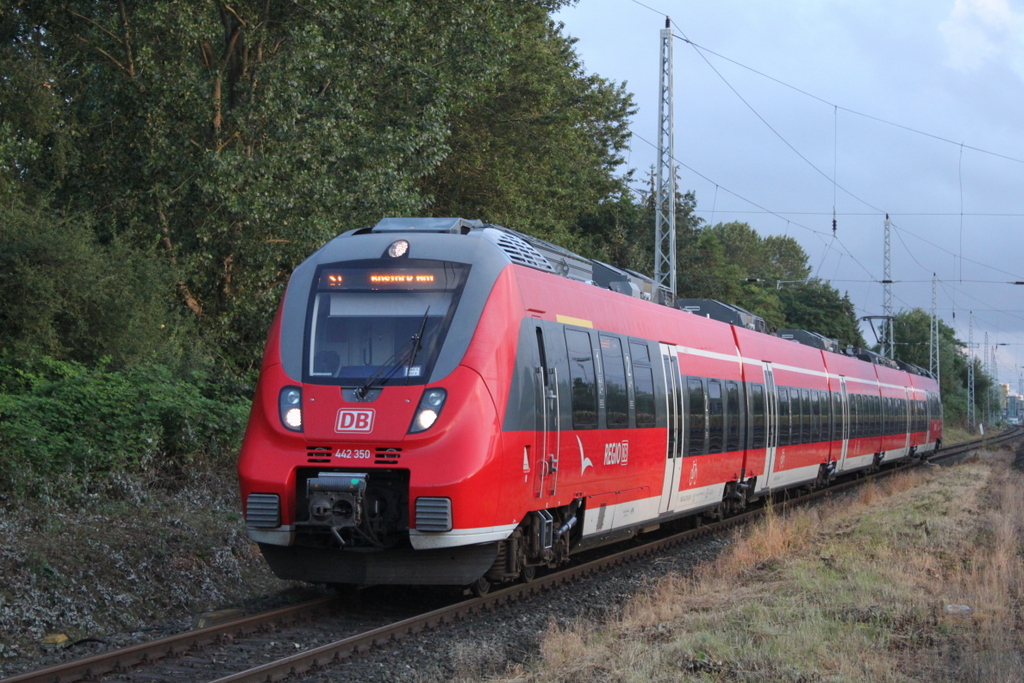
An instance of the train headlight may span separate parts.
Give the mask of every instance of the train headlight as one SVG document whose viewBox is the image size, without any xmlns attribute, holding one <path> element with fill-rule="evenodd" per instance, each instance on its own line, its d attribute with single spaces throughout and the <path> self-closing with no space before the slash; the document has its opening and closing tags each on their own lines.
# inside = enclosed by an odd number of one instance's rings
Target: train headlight
<svg viewBox="0 0 1024 683">
<path fill-rule="evenodd" d="M 281 421 L 284 427 L 289 430 L 299 432 L 303 431 L 302 406 L 302 393 L 300 388 L 288 386 L 282 389 L 279 395 L 279 412 Z"/>
<path fill-rule="evenodd" d="M 422 397 L 409 430 L 409 433 L 416 433 L 424 431 L 430 428 L 437 420 L 446 400 L 447 394 L 446 390 L 438 388 L 433 388 L 425 391 Z"/>
<path fill-rule="evenodd" d="M 408 252 L 409 244 L 407 240 L 397 240 L 390 245 L 388 249 L 388 255 L 394 258 L 397 258 L 403 256 Z"/>
</svg>

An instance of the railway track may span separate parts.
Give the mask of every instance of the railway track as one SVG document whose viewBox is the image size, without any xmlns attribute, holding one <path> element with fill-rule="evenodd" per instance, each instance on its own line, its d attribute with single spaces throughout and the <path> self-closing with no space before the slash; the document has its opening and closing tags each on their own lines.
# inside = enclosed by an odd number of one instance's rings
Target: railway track
<svg viewBox="0 0 1024 683">
<path fill-rule="evenodd" d="M 420 613 L 410 607 L 410 615 L 394 614 L 380 623 L 381 615 L 352 613 L 352 595 L 338 595 L 187 632 L 8 678 L 0 683 L 66 683 L 83 680 L 96 681 L 132 680 L 139 681 L 214 681 L 218 683 L 258 681 L 276 681 L 334 667 L 356 653 L 386 645 L 412 635 L 538 595 L 614 567 L 641 559 L 748 522 L 764 512 L 758 508 L 725 520 L 665 536 L 628 549 L 540 577 L 527 584 L 517 584 L 474 599 L 453 599 L 451 603 Z M 1024 426 L 1001 434 L 944 448 L 930 457 L 929 462 L 951 460 L 983 447 L 1009 441 L 1024 435 Z M 872 478 L 887 476 L 907 468 L 903 466 L 841 483 L 782 503 L 802 505 L 852 487 Z M 269 657 L 270 661 L 254 666 L 258 660 Z"/>
</svg>

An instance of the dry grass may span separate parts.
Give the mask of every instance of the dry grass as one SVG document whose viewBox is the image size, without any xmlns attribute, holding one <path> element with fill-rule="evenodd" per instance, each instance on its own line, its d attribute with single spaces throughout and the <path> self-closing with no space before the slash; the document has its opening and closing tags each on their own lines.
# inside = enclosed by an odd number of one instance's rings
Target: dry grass
<svg viewBox="0 0 1024 683">
<path fill-rule="evenodd" d="M 633 601 L 611 623 L 550 627 L 537 665 L 511 680 L 527 681 L 964 681 L 1021 681 L 1024 668 L 1024 638 L 1021 621 L 1024 602 L 1024 476 L 1010 468 L 1012 456 L 1004 451 L 952 468 L 919 469 L 863 489 L 856 497 L 783 516 L 771 514 L 757 527 L 737 538 L 731 550 L 690 577 L 670 576 Z"/>
<path fill-rule="evenodd" d="M 981 434 L 973 434 L 962 428 L 950 426 L 949 424 L 945 424 L 943 431 L 943 444 L 948 446 L 979 438 Z"/>
</svg>

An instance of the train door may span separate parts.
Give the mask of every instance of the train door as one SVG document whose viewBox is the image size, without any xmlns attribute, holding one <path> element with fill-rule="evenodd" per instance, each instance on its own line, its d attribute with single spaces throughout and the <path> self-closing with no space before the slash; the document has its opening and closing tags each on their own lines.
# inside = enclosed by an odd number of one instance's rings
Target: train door
<svg viewBox="0 0 1024 683">
<path fill-rule="evenodd" d="M 842 472 L 845 467 L 845 461 L 847 457 L 849 445 L 850 412 L 849 405 L 849 398 L 846 380 L 844 377 L 840 377 L 841 415 L 837 417 L 840 419 L 839 434 L 836 436 L 841 439 L 841 457 L 839 462 L 839 466 L 837 471 Z"/>
<path fill-rule="evenodd" d="M 677 352 L 672 345 L 660 344 L 665 376 L 665 390 L 667 402 L 667 436 L 666 459 L 662 495 L 658 512 L 666 512 L 673 509 L 679 490 L 679 484 L 682 468 L 682 435 L 683 431 L 682 388 Z"/>
<path fill-rule="evenodd" d="M 756 492 L 764 491 L 769 488 L 771 476 L 775 463 L 779 434 L 778 395 L 777 388 L 774 382 L 774 373 L 771 363 L 766 362 L 762 364 L 765 383 L 766 403 L 765 446 L 766 450 L 763 476 L 759 477 L 756 486 Z"/>
<path fill-rule="evenodd" d="M 535 481 L 534 489 L 537 499 L 554 495 L 557 488 L 557 472 L 560 453 L 560 403 L 557 376 L 557 368 L 550 362 L 543 331 L 538 321 L 536 335 L 540 366 L 536 368 L 538 393 L 538 422 L 535 449 L 534 462 L 529 464 L 529 455 L 524 455 L 524 467 L 533 466 Z"/>
</svg>

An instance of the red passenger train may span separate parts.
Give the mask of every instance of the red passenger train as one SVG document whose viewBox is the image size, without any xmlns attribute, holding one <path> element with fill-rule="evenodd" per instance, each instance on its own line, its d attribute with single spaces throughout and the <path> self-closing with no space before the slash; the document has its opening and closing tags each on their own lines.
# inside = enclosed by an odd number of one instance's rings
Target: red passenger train
<svg viewBox="0 0 1024 683">
<path fill-rule="evenodd" d="M 925 371 L 853 349 L 843 351 L 820 336 L 794 330 L 792 340 L 761 332 L 749 313 L 730 322 L 650 302 L 651 281 L 501 227 L 459 219 L 393 218 L 334 238 L 295 270 L 269 335 L 262 370 L 238 466 L 247 530 L 278 577 L 316 582 L 358 584 L 488 585 L 532 576 L 538 566 L 554 566 L 579 550 L 631 536 L 672 520 L 727 514 L 780 489 L 824 486 L 834 477 L 929 453 L 943 435 L 937 381 Z"/>
</svg>

